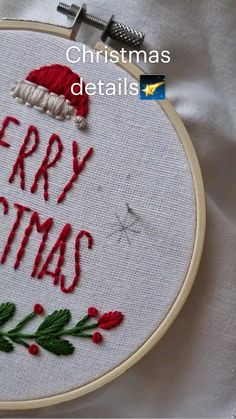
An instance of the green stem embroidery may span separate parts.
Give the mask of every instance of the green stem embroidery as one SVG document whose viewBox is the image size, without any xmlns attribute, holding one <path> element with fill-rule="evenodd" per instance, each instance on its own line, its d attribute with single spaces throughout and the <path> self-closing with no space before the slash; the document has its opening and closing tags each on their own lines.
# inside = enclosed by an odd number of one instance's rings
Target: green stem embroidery
<svg viewBox="0 0 236 419">
<path fill-rule="evenodd" d="M 38 332 L 31 334 L 23 333 L 19 333 L 18 330 L 14 329 L 8 332 L 0 331 L 0 335 L 3 336 L 7 337 L 11 339 L 13 338 L 28 339 L 36 339 L 41 336 L 41 337 L 47 335 L 47 331 Z M 66 336 L 81 336 L 81 333 L 86 330 L 98 328 L 98 323 L 94 324 L 80 327 L 80 328 L 76 327 L 71 329 L 66 329 L 59 332 L 53 334 L 53 336 L 57 337 Z M 86 335 L 91 337 L 93 335 Z M 30 314 L 29 316 L 26 317 L 30 317 Z"/>
<path fill-rule="evenodd" d="M 102 339 L 101 332 L 95 332 L 92 334 L 86 332 L 93 330 L 99 328 L 108 330 L 117 326 L 123 319 L 123 313 L 115 311 L 103 314 L 96 323 L 90 323 L 90 319 L 98 316 L 98 312 L 96 308 L 90 307 L 87 314 L 71 328 L 66 327 L 71 319 L 71 312 L 67 309 L 57 310 L 46 317 L 36 331 L 31 333 L 24 332 L 22 329 L 38 315 L 43 314 L 43 308 L 40 304 L 36 304 L 33 312 L 28 315 L 13 328 L 7 331 L 0 329 L 0 351 L 11 352 L 14 350 L 14 345 L 18 344 L 28 348 L 29 353 L 36 355 L 39 349 L 37 344 L 53 354 L 58 355 L 69 355 L 73 353 L 75 348 L 71 342 L 62 338 L 66 336 L 85 338 L 90 338 L 95 343 L 100 343 Z M 7 302 L 0 305 L 0 327 L 13 317 L 16 308 L 14 304 Z M 36 344 L 29 344 L 27 340 L 34 340 Z"/>
</svg>

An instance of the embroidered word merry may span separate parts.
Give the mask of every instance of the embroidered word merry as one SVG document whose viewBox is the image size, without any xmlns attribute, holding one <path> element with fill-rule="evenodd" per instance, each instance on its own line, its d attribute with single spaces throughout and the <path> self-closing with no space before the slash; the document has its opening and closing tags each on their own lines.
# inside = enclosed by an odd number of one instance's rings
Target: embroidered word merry
<svg viewBox="0 0 236 419">
<path fill-rule="evenodd" d="M 63 150 L 63 146 L 60 138 L 57 134 L 53 133 L 49 139 L 44 158 L 35 174 L 34 180 L 31 186 L 31 193 L 35 193 L 41 178 L 43 179 L 44 199 L 48 201 L 49 195 L 49 169 L 56 166 L 57 163 L 61 157 Z M 12 171 L 9 177 L 9 183 L 13 183 L 18 176 L 20 179 L 20 188 L 25 191 L 25 166 L 24 164 L 25 160 L 34 154 L 38 148 L 39 144 L 39 133 L 37 127 L 30 125 L 28 129 L 22 145 L 21 146 L 17 157 L 12 169 Z M 72 147 L 72 174 L 68 182 L 64 187 L 60 195 L 57 200 L 58 204 L 65 199 L 66 195 L 72 187 L 85 167 L 86 163 L 93 153 L 93 148 L 89 148 L 84 156 L 80 161 L 78 156 L 79 150 L 77 142 L 73 140 Z M 0 132 L 0 146 L 9 148 L 10 144 L 5 141 L 3 137 L 5 136 L 7 128 L 10 124 L 20 125 L 19 120 L 11 116 L 7 116 L 3 122 Z M 53 146 L 57 148 L 53 153 Z"/>
</svg>

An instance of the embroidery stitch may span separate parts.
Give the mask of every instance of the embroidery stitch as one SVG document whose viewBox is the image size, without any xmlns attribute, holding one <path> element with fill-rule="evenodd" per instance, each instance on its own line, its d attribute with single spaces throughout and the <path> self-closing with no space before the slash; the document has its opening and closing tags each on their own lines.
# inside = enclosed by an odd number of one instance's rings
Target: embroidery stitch
<svg viewBox="0 0 236 419">
<path fill-rule="evenodd" d="M 51 134 L 53 135 L 50 137 L 46 152 L 46 156 L 44 158 L 42 163 L 35 176 L 34 182 L 31 188 L 31 193 L 35 193 L 36 189 L 37 191 L 38 182 L 41 176 L 43 176 L 44 180 L 44 198 L 47 202 L 49 196 L 48 191 L 49 184 L 48 183 L 48 172 L 47 170 L 51 167 L 55 166 L 57 162 L 60 158 L 63 150 L 63 146 L 61 140 L 59 136 L 55 134 Z M 50 156 L 52 152 L 52 147 L 55 142 L 57 145 L 57 151 L 53 160 L 50 163 L 49 160 Z"/>
<path fill-rule="evenodd" d="M 87 237 L 88 241 L 88 249 L 92 249 L 93 243 L 93 238 L 89 232 L 84 230 L 83 230 L 81 231 L 80 231 L 76 238 L 75 243 L 75 275 L 72 283 L 69 287 L 65 288 L 65 276 L 61 275 L 60 281 L 60 285 L 61 289 L 64 293 L 67 293 L 72 292 L 77 285 L 79 280 L 80 274 L 80 241 L 83 236 Z"/>
<path fill-rule="evenodd" d="M 54 286 L 58 283 L 61 272 L 61 269 L 64 263 L 64 258 L 66 247 L 66 242 L 71 231 L 71 226 L 68 222 L 68 224 L 66 224 L 62 230 L 58 239 L 54 245 L 52 249 L 48 255 L 44 264 L 43 265 L 42 270 L 39 272 L 38 277 L 40 279 L 45 275 L 50 275 L 53 279 L 54 277 Z M 53 257 L 56 252 L 59 247 L 59 256 L 58 258 L 56 267 L 55 272 L 52 272 L 48 271 L 48 267 L 53 258 Z"/>
<path fill-rule="evenodd" d="M 60 284 L 60 290 L 66 293 L 73 292 L 79 281 L 81 273 L 81 258 L 80 254 L 81 248 L 81 240 L 86 237 L 88 250 L 93 248 L 93 237 L 87 230 L 81 230 L 75 239 L 74 249 L 74 268 L 75 270 L 74 277 L 70 285 L 66 285 L 66 278 L 61 272 L 65 260 L 66 248 L 66 243 L 72 229 L 70 224 L 66 224 L 63 228 L 57 240 L 48 255 L 38 274 L 38 271 L 41 264 L 43 254 L 47 241 L 50 230 L 53 224 L 53 219 L 52 216 L 41 222 L 39 213 L 23 205 L 19 204 L 13 204 L 17 210 L 16 217 L 7 239 L 0 261 L 3 265 L 6 261 L 8 253 L 10 253 L 12 244 L 14 240 L 17 231 L 21 225 L 24 212 L 31 212 L 30 218 L 24 230 L 23 236 L 21 239 L 20 245 L 16 253 L 16 257 L 14 265 L 14 269 L 18 269 L 23 258 L 24 258 L 27 247 L 29 247 L 29 240 L 35 226 L 35 231 L 42 234 L 41 240 L 34 262 L 32 269 L 31 276 L 36 277 L 40 279 L 47 275 L 53 278 L 54 285 Z M 4 197 L 0 197 L 0 201 L 3 205 L 3 212 L 6 214 L 9 209 L 8 201 Z M 59 253 L 54 271 L 49 269 L 49 265 L 58 251 Z"/>
<path fill-rule="evenodd" d="M 1 264 L 4 264 L 6 260 L 7 256 L 10 251 L 12 242 L 13 242 L 15 235 L 20 223 L 24 211 L 28 212 L 32 211 L 29 208 L 22 205 L 16 203 L 16 204 L 13 205 L 17 208 L 17 215 L 16 220 L 13 225 L 12 229 L 8 237 L 6 246 L 5 246 L 1 259 Z"/>
<path fill-rule="evenodd" d="M 87 160 L 92 156 L 93 152 L 93 148 L 90 148 L 87 152 L 83 158 L 81 162 L 79 162 L 78 156 L 79 150 L 78 145 L 76 141 L 73 141 L 72 145 L 73 161 L 73 173 L 74 173 L 71 178 L 67 185 L 64 187 L 63 191 L 59 197 L 57 202 L 59 203 L 63 201 L 65 198 L 67 193 L 72 187 L 74 183 L 77 179 L 79 175 L 85 167 L 86 165 Z"/>
<path fill-rule="evenodd" d="M 3 211 L 4 215 L 7 215 L 9 210 L 9 207 L 7 199 L 4 197 L 0 197 L 0 203 L 2 203 L 3 207 Z"/>
<path fill-rule="evenodd" d="M 98 315 L 98 311 L 96 311 L 96 316 L 90 314 L 91 308 L 89 308 L 87 313 L 74 327 L 66 328 L 71 319 L 71 315 L 70 310 L 66 309 L 57 310 L 46 317 L 35 332 L 27 333 L 22 331 L 24 327 L 38 315 L 42 314 L 44 310 L 40 304 L 36 304 L 32 312 L 22 320 L 12 329 L 8 331 L 0 329 L 0 351 L 11 353 L 14 349 L 14 345 L 18 344 L 26 347 L 31 355 L 36 355 L 40 352 L 38 345 L 55 355 L 71 355 L 75 349 L 72 343 L 63 337 L 68 336 L 91 339 L 93 343 L 98 344 L 104 339 L 102 335 L 98 330 L 92 333 L 87 333 L 88 331 L 100 328 L 108 331 L 120 325 L 124 318 L 123 312 L 117 311 L 111 311 L 103 314 L 94 324 L 89 321 Z M 11 320 L 15 313 L 16 307 L 14 303 L 7 302 L 0 305 L 0 327 L 4 325 L 7 321 Z M 27 340 L 35 340 L 36 343 L 28 344 Z M 97 310 L 95 307 L 93 310 Z"/>
<path fill-rule="evenodd" d="M 81 94 L 77 95 L 73 94 L 71 90 L 73 84 L 80 84 L 80 76 L 66 66 L 58 64 L 53 64 L 48 66 L 44 66 L 29 73 L 25 80 L 15 83 L 11 93 L 13 97 L 17 102 L 22 103 L 39 111 L 47 113 L 49 115 L 54 117 L 59 120 L 63 120 L 73 118 L 75 123 L 79 129 L 84 129 L 86 126 L 86 117 L 88 113 L 88 96 L 85 90 L 85 83 L 82 84 Z"/>
<path fill-rule="evenodd" d="M 140 234 L 142 232 L 139 230 L 135 230 L 137 229 L 133 228 L 141 219 L 139 215 L 130 207 L 128 203 L 126 204 L 127 212 L 127 213 L 123 221 L 121 219 L 117 213 L 115 215 L 118 221 L 118 228 L 108 235 L 107 237 L 110 237 L 114 235 L 118 234 L 118 244 L 122 239 L 124 235 L 126 239 L 129 244 L 131 244 L 131 241 L 128 233 Z M 131 215 L 132 219 L 130 222 L 127 222 L 127 215 Z"/>
<path fill-rule="evenodd" d="M 44 180 L 43 188 L 44 192 L 43 196 L 46 201 L 49 197 L 49 180 L 48 169 L 56 165 L 61 157 L 63 150 L 62 142 L 59 136 L 54 133 L 49 139 L 45 155 L 41 164 L 34 176 L 34 180 L 31 189 L 32 194 L 36 192 L 41 176 Z M 33 125 L 30 125 L 27 130 L 25 137 L 21 146 L 16 160 L 13 166 L 12 171 L 9 177 L 9 183 L 13 183 L 17 174 L 20 176 L 20 188 L 25 191 L 25 180 L 26 176 L 25 171 L 25 159 L 33 154 L 37 150 L 39 143 L 39 133 L 37 127 Z M 67 192 L 71 189 L 81 173 L 86 166 L 86 163 L 93 154 L 93 148 L 89 148 L 81 161 L 78 156 L 79 152 L 79 147 L 75 140 L 72 144 L 73 170 L 73 173 L 69 181 L 64 188 L 57 201 L 59 203 L 65 199 Z M 9 116 L 4 119 L 3 127 L 0 131 L 0 142 L 6 128 L 11 121 L 17 124 L 21 124 L 16 118 Z M 53 145 L 56 144 L 57 148 L 54 158 L 50 161 L 51 154 L 53 154 Z M 4 147 L 10 147 L 9 144 L 2 140 L 4 144 Z M 28 150 L 31 141 L 33 141 L 32 147 Z"/>
<path fill-rule="evenodd" d="M 27 133 L 22 146 L 21 147 L 16 161 L 13 167 L 12 173 L 11 174 L 9 178 L 9 183 L 13 182 L 18 171 L 19 168 L 20 170 L 20 180 L 21 178 L 20 185 L 21 189 L 25 190 L 25 176 L 24 163 L 24 159 L 32 155 L 36 150 L 38 146 L 39 140 L 39 135 L 38 131 L 36 127 L 32 125 L 30 125 L 27 131 Z M 34 136 L 34 143 L 31 149 L 27 151 L 27 147 L 30 141 L 32 133 Z"/>
<path fill-rule="evenodd" d="M 53 220 L 51 217 L 47 219 L 44 223 L 40 224 L 38 212 L 34 212 L 31 217 L 29 225 L 25 230 L 24 236 L 22 240 L 20 248 L 17 254 L 16 263 L 15 261 L 14 269 L 18 269 L 19 268 L 21 259 L 23 258 L 28 241 L 33 229 L 34 225 L 36 225 L 37 232 L 40 233 L 44 232 L 40 246 L 34 263 L 34 267 L 31 276 L 34 276 L 36 271 L 37 271 L 37 267 L 41 260 L 42 255 L 47 239 L 50 230 L 53 222 Z"/>
<path fill-rule="evenodd" d="M 6 142 L 2 139 L 5 133 L 6 128 L 7 128 L 10 123 L 11 122 L 17 125 L 20 125 L 20 122 L 16 118 L 11 116 L 8 116 L 4 119 L 1 130 L 0 131 L 0 145 L 6 148 L 10 147 L 10 144 Z"/>
</svg>

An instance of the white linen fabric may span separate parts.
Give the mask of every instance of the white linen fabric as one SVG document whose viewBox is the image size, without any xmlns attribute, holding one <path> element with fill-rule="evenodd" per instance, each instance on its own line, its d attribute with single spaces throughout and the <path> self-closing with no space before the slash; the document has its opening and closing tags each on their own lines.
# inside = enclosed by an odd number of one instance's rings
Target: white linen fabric
<svg viewBox="0 0 236 419">
<path fill-rule="evenodd" d="M 74 339 L 76 353 L 70 357 L 58 357 L 41 351 L 42 355 L 33 360 L 24 349 L 18 348 L 10 356 L 0 351 L 1 375 L 4 384 L 1 388 L 1 400 L 25 400 L 50 396 L 77 388 L 103 375 L 122 363 L 141 346 L 163 321 L 176 299 L 186 276 L 194 247 L 196 226 L 196 212 L 195 193 L 190 165 L 182 143 L 171 122 L 158 104 L 152 101 L 141 101 L 137 95 L 91 96 L 87 131 L 80 132 L 72 119 L 61 121 L 15 101 L 10 92 L 15 81 L 24 80 L 30 71 L 52 63 L 66 64 L 66 50 L 73 42 L 44 34 L 10 31 L 0 31 L 1 54 L 0 73 L 0 89 L 1 95 L 0 112 L 2 121 L 8 115 L 13 115 L 21 121 L 21 126 L 7 129 L 6 138 L 12 147 L 1 150 L 1 172 L 0 177 L 1 195 L 8 199 L 10 210 L 2 222 L 1 255 L 16 216 L 13 204 L 20 203 L 39 213 L 41 223 L 52 216 L 53 222 L 42 258 L 45 262 L 46 257 L 66 223 L 71 223 L 72 231 L 68 241 L 62 271 L 66 278 L 67 288 L 74 276 L 74 242 L 79 231 L 88 230 L 94 238 L 93 250 L 87 250 L 87 239 L 82 239 L 80 246 L 81 273 L 79 284 L 73 293 L 63 293 L 52 284 L 52 279 L 47 276 L 40 280 L 32 279 L 31 274 L 42 236 L 34 231 L 26 247 L 25 254 L 18 270 L 14 270 L 14 262 L 31 214 L 24 214 L 7 259 L 0 269 L 2 300 L 16 302 L 17 313 L 12 323 L 24 317 L 38 301 L 48 313 L 66 307 L 70 309 L 74 323 L 81 319 L 89 306 L 96 306 L 101 313 L 110 310 L 121 310 L 125 316 L 123 324 L 108 335 L 104 333 L 104 344 L 97 346 L 87 339 Z M 134 80 L 121 68 L 103 60 L 99 63 L 86 63 L 70 65 L 71 70 L 79 73 L 84 80 L 96 82 L 101 79 L 104 83 L 127 79 L 128 86 Z M 48 170 L 49 198 L 47 202 L 43 199 L 43 179 L 40 179 L 36 193 L 31 195 L 30 188 L 37 171 L 44 157 L 49 139 L 53 133 L 59 134 L 63 145 L 62 157 L 55 166 Z M 29 125 L 38 127 L 40 140 L 37 151 L 25 161 L 26 188 L 24 192 L 19 185 L 19 175 L 10 185 L 8 179 Z M 92 145 L 94 153 L 63 201 L 58 204 L 57 200 L 72 174 L 72 140 L 78 141 L 80 160 Z M 132 228 L 122 233 L 118 217 L 125 225 L 135 223 Z M 48 270 L 55 270 L 56 255 Z M 40 318 L 27 329 L 33 331 Z M 135 215 L 127 214 L 127 203 Z M 32 138 L 27 150 L 31 149 L 33 142 Z M 52 162 L 56 149 L 53 154 L 48 160 Z M 17 365 L 22 365 L 17 374 Z M 37 386 L 33 385 L 37 376 Z"/>
<path fill-rule="evenodd" d="M 208 223 L 205 250 L 200 270 L 190 297 L 177 320 L 159 344 L 137 365 L 119 379 L 100 390 L 83 398 L 58 407 L 23 413 L 24 417 L 161 417 L 233 417 L 236 409 L 235 389 L 236 385 L 235 358 L 236 333 L 235 328 L 235 284 L 236 270 L 235 251 L 236 247 L 235 188 L 236 167 L 235 162 L 235 139 L 236 129 L 234 120 L 235 108 L 235 29 L 236 6 L 235 1 L 205 0 L 196 1 L 176 0 L 123 0 L 117 1 L 87 0 L 89 11 L 106 18 L 112 12 L 120 21 L 146 31 L 146 49 L 169 49 L 172 53 L 172 60 L 170 65 L 142 65 L 147 72 L 168 75 L 168 95 L 188 129 L 198 154 L 203 172 L 207 196 L 208 212 Z M 15 2 L 2 0 L 0 7 L 0 15 L 51 21 L 64 24 L 67 19 L 55 13 L 56 1 L 52 0 L 38 2 L 27 0 Z M 81 39 L 86 38 L 88 32 L 83 30 Z M 5 415 L 12 416 L 17 415 L 6 411 Z"/>
</svg>

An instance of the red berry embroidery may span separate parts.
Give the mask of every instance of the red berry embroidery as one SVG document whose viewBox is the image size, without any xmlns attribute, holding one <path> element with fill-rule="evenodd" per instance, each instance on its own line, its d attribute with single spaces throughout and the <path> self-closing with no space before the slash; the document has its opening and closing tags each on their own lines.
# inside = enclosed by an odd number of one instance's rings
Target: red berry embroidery
<svg viewBox="0 0 236 419">
<path fill-rule="evenodd" d="M 97 317 L 98 313 L 98 310 L 94 307 L 89 307 L 88 310 L 88 315 L 91 317 Z"/>
<path fill-rule="evenodd" d="M 42 305 L 38 304 L 37 303 L 34 307 L 34 313 L 37 314 L 42 314 L 44 310 L 43 309 Z"/>
<path fill-rule="evenodd" d="M 39 351 L 39 349 L 37 345 L 35 344 L 31 344 L 30 346 L 29 344 L 28 352 L 32 355 L 37 355 Z"/>
<path fill-rule="evenodd" d="M 122 321 L 124 317 L 123 313 L 122 313 L 118 311 L 113 311 L 105 313 L 101 316 L 98 322 L 99 327 L 103 329 L 108 330 L 117 327 Z"/>
<path fill-rule="evenodd" d="M 103 337 L 101 333 L 99 332 L 94 332 L 92 336 L 92 339 L 93 343 L 98 344 L 102 341 Z"/>
<path fill-rule="evenodd" d="M 30 332 L 24 329 L 30 321 L 35 320 L 36 316 L 43 313 L 44 309 L 40 304 L 36 304 L 33 310 L 27 315 L 14 327 L 8 330 L 1 328 L 5 323 L 12 318 L 16 309 L 15 303 L 9 302 L 5 303 L 0 303 L 0 351 L 9 353 L 12 352 L 17 344 L 23 345 L 32 356 L 37 355 L 40 351 L 40 347 L 53 354 L 59 356 L 63 355 L 65 356 L 73 354 L 75 348 L 72 342 L 68 338 L 72 337 L 83 338 L 88 338 L 95 344 L 100 344 L 103 340 L 103 334 L 98 331 L 99 328 L 107 330 L 117 327 L 122 322 L 124 315 L 119 311 L 112 311 L 104 313 L 101 317 L 94 321 L 93 318 L 99 315 L 96 307 L 89 307 L 83 317 L 75 322 L 74 325 L 70 323 L 71 318 L 71 314 L 70 310 L 65 308 L 57 310 L 45 316 L 40 325 L 36 324 L 34 329 Z M 28 343 L 29 340 L 36 343 Z"/>
</svg>

